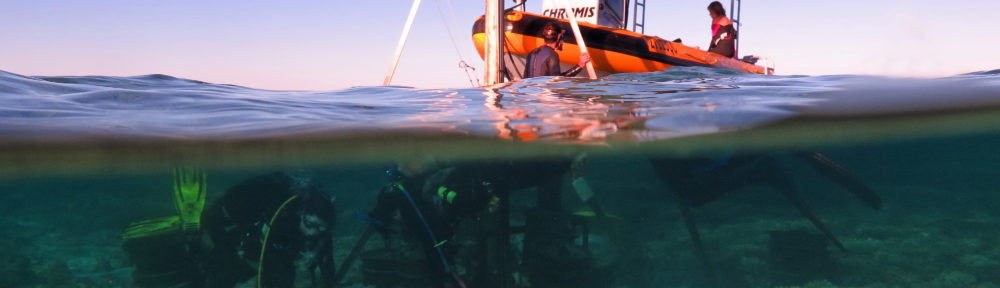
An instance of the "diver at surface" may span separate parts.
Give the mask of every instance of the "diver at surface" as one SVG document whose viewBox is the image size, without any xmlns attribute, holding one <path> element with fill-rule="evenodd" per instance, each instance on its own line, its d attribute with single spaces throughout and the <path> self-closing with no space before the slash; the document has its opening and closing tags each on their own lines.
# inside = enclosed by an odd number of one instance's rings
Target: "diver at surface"
<svg viewBox="0 0 1000 288">
<path fill-rule="evenodd" d="M 545 42 L 545 44 L 531 51 L 526 57 L 525 72 L 524 78 L 544 76 L 574 76 L 580 73 L 586 65 L 591 59 L 588 53 L 581 54 L 578 65 L 567 71 L 561 72 L 559 56 L 557 52 L 562 50 L 564 31 L 561 27 L 553 23 L 550 23 L 543 26 L 541 35 Z"/>
<path fill-rule="evenodd" d="M 175 199 L 180 217 L 172 216 L 134 223 L 125 229 L 123 247 L 136 268 L 133 274 L 134 285 L 138 287 L 232 287 L 252 279 L 257 283 L 256 287 L 294 287 L 297 271 L 308 271 L 313 286 L 334 286 L 335 265 L 333 259 L 332 232 L 336 218 L 331 199 L 308 181 L 279 172 L 250 178 L 228 189 L 224 195 L 205 207 L 205 177 L 203 172 L 178 170 L 175 174 Z"/>
<path fill-rule="evenodd" d="M 737 37 L 737 32 L 731 20 L 726 16 L 726 12 L 722 4 L 718 1 L 714 1 L 708 6 L 708 10 L 712 19 L 712 39 L 708 51 L 728 57 L 736 57 L 736 51 L 735 40 Z"/>
</svg>

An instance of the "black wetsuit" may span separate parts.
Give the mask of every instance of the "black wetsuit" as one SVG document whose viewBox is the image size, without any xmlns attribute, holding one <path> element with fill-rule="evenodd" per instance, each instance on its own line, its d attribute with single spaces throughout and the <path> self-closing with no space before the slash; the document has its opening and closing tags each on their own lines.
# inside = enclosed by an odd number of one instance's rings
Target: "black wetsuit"
<svg viewBox="0 0 1000 288">
<path fill-rule="evenodd" d="M 555 49 L 551 48 L 546 44 L 531 51 L 527 56 L 525 73 L 524 78 L 527 78 L 543 76 L 574 76 L 583 70 L 578 66 L 577 66 L 565 72 L 561 72 L 559 57 Z"/>
<path fill-rule="evenodd" d="M 333 285 L 335 270 L 333 258 L 332 233 L 335 217 L 332 202 L 314 186 L 302 184 L 297 180 L 283 173 L 274 173 L 251 178 L 228 189 L 226 194 L 206 208 L 203 218 L 203 226 L 212 244 L 205 258 L 205 268 L 208 276 L 207 287 L 232 287 L 257 275 L 258 271 L 262 272 L 261 287 L 294 287 L 296 260 L 303 260 L 310 272 L 319 269 L 324 285 Z M 259 262 L 265 233 L 270 230 L 261 270 L 247 263 Z M 286 205 L 278 211 L 282 204 Z M 296 199 L 288 200 L 297 195 Z"/>
<path fill-rule="evenodd" d="M 424 260 L 426 265 L 422 265 L 427 269 L 426 285 L 433 287 L 458 287 L 450 266 L 453 261 L 458 249 L 454 242 L 450 241 L 455 232 L 455 227 L 462 218 L 441 208 L 431 192 L 425 191 L 425 177 L 406 177 L 396 170 L 390 173 L 391 181 L 381 189 L 375 208 L 368 214 L 376 229 L 385 237 L 387 247 L 393 246 L 388 243 L 393 237 L 395 224 L 399 224 L 399 236 L 411 243 L 419 243 L 418 247 L 423 247 Z M 377 287 L 382 287 L 376 283 L 372 283 Z"/>
<path fill-rule="evenodd" d="M 201 215 L 201 230 L 169 232 L 126 239 L 123 247 L 136 267 L 133 277 L 135 287 L 174 287 L 178 288 L 233 287 L 259 275 L 260 283 L 258 287 L 296 287 L 296 264 L 304 264 L 311 274 L 314 287 L 322 283 L 324 287 L 334 285 L 335 268 L 333 258 L 332 233 L 336 216 L 331 199 L 307 181 L 281 173 L 273 173 L 248 179 L 228 189 L 225 194 L 205 207 Z M 266 241 L 267 249 L 261 249 Z M 316 269 L 321 276 L 316 277 Z"/>
<path fill-rule="evenodd" d="M 465 219 L 473 218 L 486 212 L 497 191 L 507 191 L 539 186 L 539 207 L 548 211 L 560 211 L 559 194 L 562 177 L 570 168 L 570 160 L 539 160 L 513 162 L 502 161 L 459 165 L 440 170 L 426 177 L 405 177 L 395 172 L 398 176 L 381 190 L 376 206 L 368 215 L 373 221 L 377 230 L 388 240 L 394 233 L 392 224 L 399 224 L 402 237 L 423 247 L 429 275 L 427 279 L 431 287 L 447 287 L 445 283 L 457 284 L 458 279 L 443 265 L 445 261 L 453 265 L 460 248 L 457 241 L 450 241 L 455 235 L 458 224 Z M 457 195 L 443 199 L 439 195 L 439 187 L 445 187 L 447 191 L 455 191 Z M 421 211 L 418 216 L 414 206 Z M 398 185 L 402 186 L 406 191 L 400 190 Z M 428 228 L 434 236 L 428 235 Z"/>
<path fill-rule="evenodd" d="M 737 37 L 737 32 L 732 24 L 722 26 L 717 29 L 714 29 L 714 34 L 708 51 L 728 57 L 735 57 L 736 53 L 735 40 Z"/>
</svg>

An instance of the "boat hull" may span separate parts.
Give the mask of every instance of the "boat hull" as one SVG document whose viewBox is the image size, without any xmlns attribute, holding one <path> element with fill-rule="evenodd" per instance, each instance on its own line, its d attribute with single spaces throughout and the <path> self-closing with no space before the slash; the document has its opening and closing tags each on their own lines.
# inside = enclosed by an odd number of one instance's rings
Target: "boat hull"
<svg viewBox="0 0 1000 288">
<path fill-rule="evenodd" d="M 749 73 L 764 74 L 774 74 L 772 69 L 662 39 L 658 37 L 645 35 L 622 29 L 616 29 L 580 22 L 579 26 L 596 70 L 603 75 L 619 73 L 649 72 L 660 71 L 676 66 L 696 66 L 729 68 Z M 506 15 L 505 45 L 504 50 L 510 54 L 503 57 L 513 79 L 519 79 L 523 74 L 524 58 L 531 50 L 544 45 L 544 39 L 540 37 L 542 27 L 549 23 L 555 23 L 569 32 L 569 21 L 520 11 L 512 11 Z M 574 36 L 564 40 L 563 49 L 559 54 L 560 61 L 565 68 L 577 65 L 580 53 Z M 479 17 L 473 27 L 473 40 L 481 57 L 484 55 L 485 29 L 483 17 Z"/>
</svg>

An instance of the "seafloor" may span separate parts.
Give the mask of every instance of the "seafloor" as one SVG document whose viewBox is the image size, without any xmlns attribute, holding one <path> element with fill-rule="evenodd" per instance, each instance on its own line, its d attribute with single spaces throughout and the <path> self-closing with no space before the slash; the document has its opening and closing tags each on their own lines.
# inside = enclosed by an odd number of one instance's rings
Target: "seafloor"
<svg viewBox="0 0 1000 288">
<path fill-rule="evenodd" d="M 780 231 L 817 232 L 780 194 L 762 185 L 740 190 L 694 211 L 720 286 L 731 287 L 1000 287 L 1000 231 L 999 156 L 995 137 L 977 136 L 827 148 L 820 150 L 859 177 L 882 196 L 884 207 L 876 212 L 794 158 L 778 152 L 773 153 L 794 178 L 804 199 L 846 246 L 843 252 L 830 244 L 824 252 L 776 262 L 770 237 Z M 172 214 L 169 170 L 162 173 L 51 175 L 0 179 L 0 227 L 5 234 L 0 239 L 0 287 L 129 287 L 132 269 L 121 248 L 120 231 L 129 222 Z M 585 172 L 607 212 L 623 217 L 623 222 L 596 230 L 592 249 L 617 267 L 604 275 L 617 287 L 708 287 L 675 201 L 639 155 L 594 155 Z M 339 221 L 335 241 L 337 262 L 342 261 L 366 224 L 354 217 L 354 209 L 365 211 L 373 205 L 377 189 L 385 182 L 382 162 L 368 165 L 316 167 L 308 169 L 320 187 L 337 197 Z M 245 178 L 282 168 L 258 170 L 240 169 L 209 172 L 209 200 Z M 360 274 L 353 270 L 344 281 L 353 287 L 363 287 Z M 566 195 L 564 202 L 568 207 L 583 207 L 578 201 Z M 614 241 L 608 241 L 611 230 L 619 231 Z M 377 236 L 368 245 L 379 245 Z"/>
</svg>

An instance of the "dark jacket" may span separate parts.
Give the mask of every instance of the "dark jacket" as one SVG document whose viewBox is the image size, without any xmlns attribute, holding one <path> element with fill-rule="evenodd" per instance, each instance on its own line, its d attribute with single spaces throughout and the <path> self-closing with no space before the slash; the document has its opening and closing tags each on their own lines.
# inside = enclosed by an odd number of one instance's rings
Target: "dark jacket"
<svg viewBox="0 0 1000 288">
<path fill-rule="evenodd" d="M 732 24 L 728 25 L 722 26 L 717 29 L 714 34 L 708 51 L 728 57 L 735 57 L 736 53 L 735 40 L 737 37 L 737 32 Z"/>
</svg>

